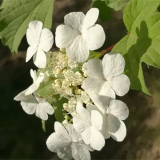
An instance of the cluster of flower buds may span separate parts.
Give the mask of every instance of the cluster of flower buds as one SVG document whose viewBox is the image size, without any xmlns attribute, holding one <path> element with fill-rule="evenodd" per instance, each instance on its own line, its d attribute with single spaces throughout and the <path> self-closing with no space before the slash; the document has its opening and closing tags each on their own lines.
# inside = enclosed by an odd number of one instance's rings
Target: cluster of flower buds
<svg viewBox="0 0 160 160">
<path fill-rule="evenodd" d="M 39 68 L 37 72 L 31 69 L 30 73 L 34 83 L 28 88 L 16 96 L 14 100 L 21 101 L 22 109 L 28 114 L 37 114 L 35 115 L 43 120 L 48 120 L 48 114 L 51 115 L 61 106 L 54 106 L 55 98 L 58 94 L 59 99 L 57 100 L 65 99 L 65 101 L 62 105 L 61 112 L 64 117 L 63 121 L 61 122 L 56 121 L 54 125 L 55 132 L 49 136 L 46 143 L 49 150 L 57 153 L 60 158 L 69 160 L 73 158 L 76 160 L 91 160 L 90 151 L 96 150 L 100 151 L 105 145 L 105 140 L 111 137 L 118 142 L 123 140 L 126 135 L 126 127 L 123 121 L 128 117 L 129 113 L 128 107 L 121 100 L 116 100 L 116 96 L 124 96 L 129 90 L 130 84 L 130 80 L 124 73 L 125 61 L 122 55 L 118 53 L 108 53 L 103 56 L 102 60 L 97 58 L 90 58 L 90 52 L 99 48 L 104 44 L 105 38 L 105 34 L 103 29 L 100 25 L 95 24 L 98 18 L 99 10 L 95 8 L 91 8 L 85 15 L 81 12 L 74 12 L 67 14 L 64 18 L 64 24 L 57 27 L 55 35 L 55 40 L 56 46 L 61 49 L 57 52 L 49 52 L 54 42 L 52 34 L 50 30 L 43 28 L 43 24 L 38 21 L 34 21 L 30 22 L 26 35 L 29 46 L 26 57 L 26 63 L 33 55 L 34 64 Z"/>
</svg>

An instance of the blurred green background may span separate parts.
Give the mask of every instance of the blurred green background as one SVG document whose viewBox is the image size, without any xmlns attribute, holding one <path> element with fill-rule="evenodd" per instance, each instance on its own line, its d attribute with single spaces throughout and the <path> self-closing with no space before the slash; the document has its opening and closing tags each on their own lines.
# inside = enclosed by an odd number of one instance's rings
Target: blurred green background
<svg viewBox="0 0 160 160">
<path fill-rule="evenodd" d="M 34 116 L 27 115 L 22 109 L 19 103 L 14 101 L 13 98 L 20 92 L 28 87 L 32 82 L 29 72 L 30 68 L 36 69 L 31 59 L 30 63 L 25 63 L 25 56 L 27 47 L 28 47 L 25 36 L 19 48 L 19 53 L 13 56 L 10 52 L 8 48 L 0 44 L 0 159 L 42 159 L 59 160 L 56 154 L 49 151 L 46 146 L 46 139 L 53 131 L 54 118 L 50 116 L 47 125 L 47 132 L 42 131 L 41 120 Z M 156 69 L 147 66 L 143 63 L 143 67 L 145 75 L 145 79 L 152 96 L 150 97 L 140 92 L 134 91 L 130 91 L 125 97 L 121 98 L 128 105 L 130 112 L 130 116 L 125 122 L 127 126 L 127 135 L 124 141 L 120 143 L 116 142 L 112 139 L 106 140 L 106 146 L 99 152 L 94 151 L 91 155 L 93 160 L 123 159 L 127 160 L 131 159 L 156 160 L 160 160 L 160 71 Z M 127 32 L 123 24 L 122 16 L 122 12 L 115 12 L 109 9 L 101 11 L 100 16 L 106 15 L 105 21 L 99 21 L 104 28 L 106 33 L 106 41 L 104 45 L 100 50 L 105 49 L 113 44 L 117 43 Z M 56 26 L 62 23 L 64 15 L 73 11 L 82 11 L 85 13 L 90 8 L 91 0 L 55 0 L 55 6 L 53 18 L 53 25 L 52 30 L 54 34 Z M 54 45 L 53 50 L 56 49 Z"/>
</svg>

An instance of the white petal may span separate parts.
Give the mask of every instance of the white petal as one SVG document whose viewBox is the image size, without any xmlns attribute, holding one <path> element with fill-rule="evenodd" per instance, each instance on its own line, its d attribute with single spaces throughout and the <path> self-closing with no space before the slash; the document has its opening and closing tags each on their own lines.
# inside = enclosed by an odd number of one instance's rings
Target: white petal
<svg viewBox="0 0 160 160">
<path fill-rule="evenodd" d="M 67 139 L 61 135 L 57 133 L 52 133 L 48 138 L 46 142 L 47 147 L 50 151 L 55 152 L 56 152 L 63 147 L 69 147 L 69 146 L 71 143 L 72 142 L 67 140 L 69 139 Z"/>
<path fill-rule="evenodd" d="M 95 25 L 92 27 L 91 27 L 82 33 L 85 38 L 87 45 L 87 46 L 89 49 L 90 50 L 94 50 L 98 49 L 103 46 L 106 36 L 105 38 L 105 33 L 102 27 L 103 26 L 101 26 L 97 24 Z"/>
<path fill-rule="evenodd" d="M 110 102 L 109 109 L 109 113 L 115 116 L 121 120 L 125 120 L 128 116 L 129 114 L 129 110 L 126 104 L 123 102 L 119 100 L 113 100 Z"/>
<path fill-rule="evenodd" d="M 80 133 L 77 132 L 74 128 L 72 124 L 69 125 L 68 124 L 66 128 L 73 142 L 77 142 L 81 140 L 82 140 L 82 138 L 80 134 Z"/>
<path fill-rule="evenodd" d="M 36 91 L 39 87 L 41 82 L 42 82 L 44 78 L 44 74 L 42 73 L 40 73 L 39 77 L 37 79 L 27 90 L 25 94 L 25 95 L 29 95 Z"/>
<path fill-rule="evenodd" d="M 47 102 L 44 102 L 40 105 L 43 105 L 44 109 L 47 114 L 52 115 L 54 112 L 54 110 L 52 106 Z"/>
<path fill-rule="evenodd" d="M 18 101 L 22 101 L 28 103 L 38 103 L 35 97 L 32 95 L 25 96 L 25 94 L 27 90 L 25 90 L 20 93 L 15 97 L 14 96 L 14 100 Z"/>
<path fill-rule="evenodd" d="M 30 69 L 30 74 L 33 80 L 34 83 L 37 79 L 37 77 L 36 70 Z"/>
<path fill-rule="evenodd" d="M 92 127 L 89 127 L 85 129 L 81 134 L 82 138 L 84 142 L 84 143 L 88 145 L 90 142 L 90 134 L 91 130 L 89 129 Z"/>
<path fill-rule="evenodd" d="M 111 77 L 116 76 L 117 76 L 123 73 L 125 65 L 125 61 L 122 55 L 118 53 L 114 54 L 116 53 L 107 53 L 104 57 L 102 61 L 103 68 L 103 72 L 106 79 L 109 80 Z"/>
<path fill-rule="evenodd" d="M 115 97 L 115 92 L 114 91 L 111 87 L 111 85 L 109 81 L 106 81 L 103 85 L 100 90 L 99 95 L 104 96 L 111 97 L 109 98 L 115 99 L 116 95 Z"/>
<path fill-rule="evenodd" d="M 27 50 L 26 57 L 26 62 L 28 62 L 37 51 L 37 46 L 29 46 Z"/>
<path fill-rule="evenodd" d="M 72 43 L 75 38 L 75 37 L 79 36 L 79 31 L 72 28 L 66 25 L 59 25 L 56 29 L 56 33 L 54 34 L 56 34 L 55 38 L 56 46 L 59 48 L 66 48 Z"/>
<path fill-rule="evenodd" d="M 82 146 L 84 145 L 80 145 L 76 143 L 73 143 L 71 147 L 72 147 L 72 155 L 75 160 L 90 160 L 91 159 L 89 151 L 84 147 Z"/>
<path fill-rule="evenodd" d="M 36 54 L 35 61 L 34 59 L 34 64 L 39 68 L 45 68 L 47 62 L 46 55 L 44 52 L 45 51 L 41 51 L 43 50 L 39 48 L 37 53 Z"/>
<path fill-rule="evenodd" d="M 100 111 L 104 112 L 106 106 L 110 103 L 111 99 L 105 96 L 100 96 L 99 93 L 101 86 L 104 83 L 99 79 L 97 79 L 89 77 L 87 78 L 83 81 L 82 87 L 88 94 L 91 99 L 94 103 L 99 109 Z"/>
<path fill-rule="evenodd" d="M 103 119 L 101 115 L 98 111 L 94 110 L 92 110 L 91 113 L 91 121 L 92 125 L 98 130 L 101 130 L 102 128 Z"/>
<path fill-rule="evenodd" d="M 100 59 L 92 59 L 88 61 L 87 64 L 87 73 L 89 77 L 91 77 L 104 80 L 103 72 L 102 63 Z"/>
<path fill-rule="evenodd" d="M 77 114 L 80 116 L 82 120 L 86 122 L 87 123 L 85 124 L 90 123 L 90 116 L 88 111 L 86 111 L 88 110 L 84 108 L 81 103 L 77 103 L 76 108 Z"/>
<path fill-rule="evenodd" d="M 82 12 L 74 12 L 67 14 L 64 18 L 64 23 L 74 29 L 76 29 L 80 31 L 81 31 L 82 24 L 85 16 Z"/>
<path fill-rule="evenodd" d="M 71 60 L 73 60 L 77 62 L 83 62 L 87 60 L 89 56 L 89 50 L 87 46 L 85 41 L 81 35 L 79 36 L 77 36 L 73 41 L 70 46 L 66 49 L 66 52 L 68 56 Z"/>
<path fill-rule="evenodd" d="M 38 103 L 27 102 L 23 102 L 22 100 L 21 105 L 23 109 L 27 114 L 31 114 L 35 113 L 36 108 Z"/>
<path fill-rule="evenodd" d="M 42 103 L 39 103 L 36 108 L 36 116 L 42 119 L 43 120 L 47 120 L 48 118 L 48 114 L 46 112 L 44 107 Z"/>
<path fill-rule="evenodd" d="M 31 45 L 37 45 L 39 40 L 43 25 L 42 22 L 38 21 L 33 21 L 29 23 L 29 28 L 27 29 L 27 33 L 26 34 L 27 40 L 30 46 Z"/>
<path fill-rule="evenodd" d="M 55 122 L 54 125 L 55 132 L 65 137 L 65 138 L 69 138 L 70 140 L 69 136 L 70 137 L 67 131 L 61 123 L 57 122 Z"/>
<path fill-rule="evenodd" d="M 96 22 L 98 18 L 99 14 L 99 10 L 96 8 L 91 8 L 86 14 L 86 15 L 83 22 L 83 29 L 86 29 L 94 25 Z"/>
<path fill-rule="evenodd" d="M 126 136 L 126 131 L 127 133 L 126 128 L 126 127 L 123 121 L 120 121 L 120 127 L 118 131 L 114 133 L 111 133 L 111 137 L 115 140 L 119 142 L 123 141 Z"/>
<path fill-rule="evenodd" d="M 85 125 L 85 121 L 83 121 L 83 119 L 79 116 L 74 116 L 73 119 L 73 125 L 76 131 L 79 132 L 83 132 L 81 131 L 85 130 L 86 126 Z"/>
<path fill-rule="evenodd" d="M 119 119 L 113 115 L 112 114 L 108 114 L 108 130 L 112 135 L 112 133 L 116 133 L 120 128 L 120 126 L 121 124 Z"/>
<path fill-rule="evenodd" d="M 52 47 L 54 41 L 53 37 L 54 39 L 52 32 L 48 29 L 44 28 L 42 31 L 40 39 L 40 44 L 39 44 L 43 51 L 48 52 Z"/>
<path fill-rule="evenodd" d="M 63 147 L 65 148 L 61 148 L 57 151 L 57 155 L 62 159 L 67 160 L 71 160 L 72 158 L 72 152 L 71 147 Z"/>
<path fill-rule="evenodd" d="M 91 127 L 90 142 L 91 147 L 96 150 L 100 151 L 104 146 L 105 144 L 105 140 L 103 136 L 100 131 L 96 130 L 95 128 Z"/>
<path fill-rule="evenodd" d="M 108 118 L 106 114 L 104 114 L 103 117 L 103 123 L 101 132 L 105 139 L 111 138 L 110 137 L 109 129 L 108 122 Z"/>
<path fill-rule="evenodd" d="M 128 93 L 130 86 L 130 81 L 128 77 L 125 75 L 123 74 L 112 78 L 111 81 L 111 85 L 116 94 L 116 95 L 120 96 L 124 96 L 127 92 Z"/>
</svg>

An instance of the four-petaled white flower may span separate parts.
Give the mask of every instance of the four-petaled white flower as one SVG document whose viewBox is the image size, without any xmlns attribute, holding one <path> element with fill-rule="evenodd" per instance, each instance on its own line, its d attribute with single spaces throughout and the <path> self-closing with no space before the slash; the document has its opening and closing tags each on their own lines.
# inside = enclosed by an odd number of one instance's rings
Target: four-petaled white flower
<svg viewBox="0 0 160 160">
<path fill-rule="evenodd" d="M 87 109 L 90 113 L 94 110 L 95 110 L 99 111 L 103 117 L 103 124 L 101 132 L 105 138 L 106 139 L 110 137 L 111 136 L 114 140 L 119 141 L 123 141 L 126 135 L 126 127 L 123 121 L 121 120 L 125 120 L 128 117 L 129 113 L 128 106 L 127 108 L 126 104 L 119 100 L 112 100 L 109 105 L 109 108 L 107 105 L 103 112 L 100 112 L 96 106 L 92 105 L 88 105 L 87 108 Z"/>
<path fill-rule="evenodd" d="M 29 87 L 26 89 L 25 95 L 29 95 L 33 93 L 39 88 L 40 84 L 43 80 L 44 78 L 44 74 L 43 73 L 39 73 L 39 75 L 37 78 L 37 74 L 35 70 L 34 72 L 31 68 L 30 73 L 30 74 L 33 80 L 33 84 Z"/>
<path fill-rule="evenodd" d="M 105 144 L 105 140 L 101 132 L 99 131 L 102 129 L 103 119 L 101 115 L 98 111 L 94 110 L 91 111 L 91 114 L 83 107 L 81 103 L 78 103 L 76 107 L 77 115 L 73 117 L 73 125 L 76 130 L 77 131 L 81 133 L 82 138 L 86 144 L 90 144 L 92 148 L 99 151 L 103 148 Z"/>
<path fill-rule="evenodd" d="M 83 62 L 87 60 L 89 56 L 89 50 L 95 50 L 99 48 L 104 44 L 105 38 L 105 34 L 103 28 L 99 25 L 94 23 L 98 20 L 99 10 L 96 8 L 92 8 L 86 13 L 86 17 L 82 12 L 73 12 L 68 14 L 64 17 L 64 21 L 65 25 L 61 25 L 57 27 L 56 32 L 56 43 L 57 47 L 62 48 L 66 48 L 66 52 L 69 58 L 77 62 Z"/>
<path fill-rule="evenodd" d="M 66 128 L 66 129 L 63 127 L 61 123 L 57 122 L 55 122 L 54 126 L 55 132 L 51 134 L 48 138 L 46 143 L 49 150 L 53 152 L 57 152 L 58 156 L 62 159 L 67 160 L 71 160 L 72 158 L 72 157 L 76 160 L 89 160 L 91 159 L 89 151 L 93 151 L 93 150 L 90 146 L 85 144 L 82 140 L 82 138 L 78 132 L 74 129 L 72 124 L 69 124 Z"/>
<path fill-rule="evenodd" d="M 34 114 L 35 112 L 35 115 L 43 120 L 47 120 L 48 118 L 48 114 L 51 115 L 54 113 L 54 110 L 52 106 L 42 98 L 35 93 L 33 95 L 31 94 L 32 95 L 27 95 L 27 96 L 25 95 L 26 91 L 26 90 L 24 90 L 15 97 L 14 100 L 19 101 L 21 101 L 21 105 L 24 111 L 28 114 Z"/>
<path fill-rule="evenodd" d="M 125 95 L 129 90 L 130 85 L 130 81 L 128 77 L 124 74 L 123 75 L 125 65 L 125 61 L 122 55 L 118 53 L 107 53 L 104 57 L 102 61 L 99 59 L 92 59 L 88 61 L 87 66 L 87 73 L 89 77 L 88 77 L 83 81 L 82 88 L 88 93 L 90 97 L 97 107 L 102 108 L 102 102 L 100 99 L 104 100 L 105 96 L 111 98 L 111 99 L 115 99 L 116 95 L 121 96 Z"/>
<path fill-rule="evenodd" d="M 33 55 L 34 64 L 39 68 L 44 68 L 46 65 L 46 56 L 45 52 L 48 52 L 51 48 L 53 44 L 53 35 L 51 31 L 47 29 L 46 28 L 42 29 L 43 25 L 42 22 L 38 21 L 33 21 L 29 23 L 29 27 L 28 27 L 26 35 L 27 39 L 28 42 L 30 46 L 29 47 L 27 50 L 26 58 L 26 62 L 28 62 L 31 58 Z"/>
</svg>

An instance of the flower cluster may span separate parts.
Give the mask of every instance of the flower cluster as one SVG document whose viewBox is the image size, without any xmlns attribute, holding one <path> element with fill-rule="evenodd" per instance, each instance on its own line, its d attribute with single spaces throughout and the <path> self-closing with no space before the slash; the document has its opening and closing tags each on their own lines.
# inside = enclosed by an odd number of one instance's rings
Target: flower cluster
<svg viewBox="0 0 160 160">
<path fill-rule="evenodd" d="M 64 24 L 57 27 L 55 35 L 55 40 L 56 46 L 61 49 L 57 52 L 48 52 L 51 48 L 54 42 L 52 32 L 46 28 L 42 29 L 43 25 L 41 22 L 37 21 L 30 22 L 27 32 L 27 40 L 30 46 L 27 51 L 26 62 L 30 60 L 32 56 L 35 65 L 39 68 L 37 72 L 31 69 L 30 73 L 33 80 L 33 84 L 14 98 L 17 101 L 21 101 L 21 105 L 23 109 L 27 114 L 31 114 L 35 113 L 37 117 L 43 120 L 48 120 L 48 114 L 51 115 L 61 108 L 60 112 L 64 118 L 62 123 L 56 121 L 54 125 L 55 132 L 49 136 L 46 143 L 49 150 L 57 153 L 60 158 L 69 160 L 73 158 L 76 160 L 91 160 L 90 152 L 95 150 L 100 151 L 105 145 L 105 140 L 111 137 L 118 142 L 123 141 L 126 135 L 126 127 L 123 121 L 128 117 L 129 113 L 128 107 L 121 100 L 116 100 L 116 96 L 124 96 L 129 91 L 130 83 L 129 78 L 124 74 L 125 62 L 123 56 L 119 53 L 108 53 L 102 57 L 102 60 L 97 58 L 90 58 L 90 51 L 98 49 L 104 44 L 105 38 L 105 34 L 103 29 L 100 25 L 96 24 L 100 10 L 93 8 L 88 11 L 86 15 L 80 12 L 75 12 L 67 14 L 64 18 Z M 62 107 L 53 105 L 62 99 L 65 100 L 62 105 Z M 59 98 L 56 99 L 57 94 Z"/>
</svg>

